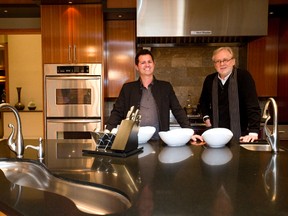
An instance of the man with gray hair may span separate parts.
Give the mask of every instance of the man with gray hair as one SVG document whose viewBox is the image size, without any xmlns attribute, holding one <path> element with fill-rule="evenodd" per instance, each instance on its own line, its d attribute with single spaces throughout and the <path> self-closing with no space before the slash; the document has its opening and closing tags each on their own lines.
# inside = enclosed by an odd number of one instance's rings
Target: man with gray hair
<svg viewBox="0 0 288 216">
<path fill-rule="evenodd" d="M 213 52 L 212 61 L 217 72 L 214 73 L 207 76 L 203 84 L 202 92 L 200 98 L 200 106 L 206 127 L 222 127 L 230 129 L 233 132 L 234 138 L 239 139 L 244 142 L 252 142 L 258 139 L 258 135 L 260 127 L 261 115 L 261 110 L 260 108 L 254 81 L 250 73 L 246 70 L 242 70 L 235 67 L 235 59 L 233 51 L 230 47 L 220 47 Z"/>
</svg>

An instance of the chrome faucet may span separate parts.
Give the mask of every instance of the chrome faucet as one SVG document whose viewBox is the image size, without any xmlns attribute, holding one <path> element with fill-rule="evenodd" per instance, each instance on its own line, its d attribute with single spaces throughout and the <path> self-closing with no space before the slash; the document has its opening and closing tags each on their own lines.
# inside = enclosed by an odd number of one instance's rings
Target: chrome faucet
<svg viewBox="0 0 288 216">
<path fill-rule="evenodd" d="M 265 119 L 264 130 L 267 140 L 271 147 L 273 152 L 277 152 L 278 150 L 278 109 L 276 101 L 272 98 L 268 98 L 263 111 L 263 115 L 262 118 Z M 272 104 L 273 112 L 273 130 L 271 131 L 268 127 L 267 125 L 269 120 L 271 119 L 270 111 L 269 110 L 270 104 Z"/>
<path fill-rule="evenodd" d="M 17 158 L 22 158 L 24 153 L 24 143 L 23 139 L 21 122 L 18 110 L 13 106 L 7 103 L 3 103 L 1 104 L 0 105 L 0 112 L 6 109 L 10 109 L 14 114 L 16 119 L 17 125 L 16 137 L 14 141 L 14 139 L 15 129 L 13 124 L 9 124 L 8 126 L 13 129 L 12 130 L 11 133 L 8 138 L 7 142 L 10 149 L 10 150 L 16 154 Z"/>
</svg>

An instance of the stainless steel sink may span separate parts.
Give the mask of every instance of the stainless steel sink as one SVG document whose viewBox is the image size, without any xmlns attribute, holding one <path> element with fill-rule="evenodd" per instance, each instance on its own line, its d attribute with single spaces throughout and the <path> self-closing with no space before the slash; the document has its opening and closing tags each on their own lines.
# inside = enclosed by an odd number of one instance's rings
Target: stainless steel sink
<svg viewBox="0 0 288 216">
<path fill-rule="evenodd" d="M 103 215 L 123 212 L 124 211 L 131 207 L 130 201 L 123 195 L 117 192 L 99 187 L 90 185 L 86 185 L 78 183 L 68 181 L 58 178 L 54 176 L 43 166 L 39 164 L 35 163 L 31 161 L 18 161 L 2 160 L 0 163 L 0 168 L 4 173 L 6 177 L 11 183 L 19 185 L 33 188 L 58 194 L 68 198 L 74 202 L 78 209 L 82 211 L 87 213 L 99 215 Z"/>
<path fill-rule="evenodd" d="M 253 151 L 272 151 L 272 149 L 270 145 L 266 144 L 241 144 L 240 146 L 248 150 Z"/>
<path fill-rule="evenodd" d="M 255 144 L 251 143 L 253 144 L 240 144 L 240 146 L 248 150 L 253 151 L 272 151 L 272 149 L 270 145 L 268 144 Z M 278 150 L 283 151 L 285 150 L 281 148 Z"/>
</svg>

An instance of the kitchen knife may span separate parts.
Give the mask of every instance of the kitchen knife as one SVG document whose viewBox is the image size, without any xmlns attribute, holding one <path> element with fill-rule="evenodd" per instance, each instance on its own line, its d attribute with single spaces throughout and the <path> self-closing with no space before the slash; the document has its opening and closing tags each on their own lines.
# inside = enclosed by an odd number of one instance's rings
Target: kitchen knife
<svg viewBox="0 0 288 216">
<path fill-rule="evenodd" d="M 139 111 L 139 109 L 135 109 L 137 110 L 132 114 L 134 114 L 132 120 L 135 121 L 136 121 Z"/>
<path fill-rule="evenodd" d="M 127 120 L 131 119 L 131 115 L 134 110 L 134 106 L 131 106 L 130 110 L 127 112 L 126 119 Z"/>
</svg>

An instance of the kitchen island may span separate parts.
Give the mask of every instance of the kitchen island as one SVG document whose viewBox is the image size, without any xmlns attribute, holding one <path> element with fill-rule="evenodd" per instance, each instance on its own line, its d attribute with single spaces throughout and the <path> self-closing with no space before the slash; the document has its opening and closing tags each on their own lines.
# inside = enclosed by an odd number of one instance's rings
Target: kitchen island
<svg viewBox="0 0 288 216">
<path fill-rule="evenodd" d="M 144 151 L 126 158 L 112 157 L 96 155 L 82 155 L 82 149 L 95 149 L 95 144 L 90 140 L 68 141 L 45 140 L 45 158 L 43 162 L 54 175 L 67 180 L 85 184 L 90 184 L 105 188 L 122 194 L 130 200 L 132 206 L 128 209 L 115 215 L 209 215 L 288 215 L 288 209 L 288 151 L 283 151 L 276 154 L 269 152 L 257 152 L 249 151 L 232 142 L 222 149 L 211 149 L 204 146 L 186 145 L 182 147 L 167 147 L 160 141 L 143 144 Z M 80 211 L 72 201 L 60 195 L 27 187 L 21 187 L 21 195 L 16 196 L 17 192 L 17 187 L 6 179 L 4 173 L 0 170 L 0 211 L 8 215 L 91 215 Z M 10 153 L 5 140 L 0 142 L 0 160 L 5 160 L 6 157 L 14 157 Z M 25 150 L 24 160 L 35 161 L 37 153 L 31 149 Z M 37 140 L 25 140 L 25 145 L 32 144 L 37 145 Z M 281 146 L 288 147 L 288 141 L 281 141 Z"/>
</svg>

